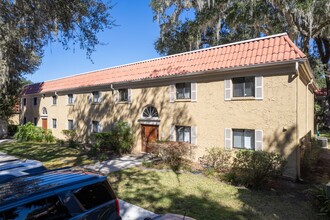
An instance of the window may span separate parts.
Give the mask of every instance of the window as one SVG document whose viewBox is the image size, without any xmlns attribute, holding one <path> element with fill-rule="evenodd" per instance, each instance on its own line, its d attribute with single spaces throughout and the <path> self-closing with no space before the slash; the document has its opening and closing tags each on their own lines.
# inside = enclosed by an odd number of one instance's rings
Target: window
<svg viewBox="0 0 330 220">
<path fill-rule="evenodd" d="M 37 123 L 37 118 L 35 116 L 34 120 L 34 124 L 36 127 Z"/>
<path fill-rule="evenodd" d="M 249 149 L 254 150 L 255 148 L 255 131 L 253 130 L 235 129 L 233 129 L 233 148 L 245 149 Z"/>
<path fill-rule="evenodd" d="M 152 106 L 148 106 L 143 110 L 142 117 L 145 118 L 150 119 L 154 118 L 158 118 L 159 117 L 158 112 L 156 108 Z"/>
<path fill-rule="evenodd" d="M 27 122 L 27 118 L 25 117 L 24 117 L 23 122 L 24 126 Z"/>
<path fill-rule="evenodd" d="M 100 129 L 100 123 L 97 121 L 92 121 L 92 132 L 95 133 L 100 133 L 101 132 Z"/>
<path fill-rule="evenodd" d="M 68 120 L 68 130 L 74 130 L 74 125 L 73 120 Z"/>
<path fill-rule="evenodd" d="M 255 95 L 255 78 L 253 77 L 240 77 L 238 78 L 234 78 L 232 79 L 233 85 L 233 97 L 254 97 Z"/>
<path fill-rule="evenodd" d="M 78 189 L 73 192 L 76 197 L 84 208 L 88 210 L 96 207 L 110 201 L 114 199 L 110 193 L 106 186 L 100 183 L 95 184 L 91 185 Z"/>
<path fill-rule="evenodd" d="M 93 97 L 93 103 L 99 103 L 100 101 L 100 92 L 96 91 L 94 91 L 93 93 L 92 91 Z"/>
<path fill-rule="evenodd" d="M 191 143 L 191 127 L 185 126 L 176 126 L 176 141 L 181 142 L 186 142 Z"/>
<path fill-rule="evenodd" d="M 55 105 L 57 104 L 57 96 L 55 95 L 53 96 L 52 97 L 52 104 Z"/>
<path fill-rule="evenodd" d="M 34 97 L 33 100 L 33 104 L 36 105 L 37 105 L 37 97 Z"/>
<path fill-rule="evenodd" d="M 67 99 L 68 97 L 68 103 L 69 105 L 73 105 L 74 103 L 73 94 L 68 94 L 67 97 L 68 95 Z"/>
<path fill-rule="evenodd" d="M 23 106 L 26 106 L 26 98 L 23 98 Z"/>
<path fill-rule="evenodd" d="M 52 119 L 52 126 L 53 128 L 57 128 L 57 119 Z"/>
<path fill-rule="evenodd" d="M 119 89 L 119 101 L 128 101 L 128 89 Z"/>
<path fill-rule="evenodd" d="M 38 220 L 47 219 L 62 220 L 70 219 L 70 215 L 68 210 L 61 202 L 58 197 L 54 196 L 52 196 L 45 199 L 38 200 L 27 204 L 22 205 L 13 209 L 6 211 L 0 216 L 0 219 L 19 219 Z"/>
<path fill-rule="evenodd" d="M 179 99 L 190 99 L 191 97 L 191 83 L 178 83 L 174 86 L 176 86 L 176 98 Z"/>
</svg>

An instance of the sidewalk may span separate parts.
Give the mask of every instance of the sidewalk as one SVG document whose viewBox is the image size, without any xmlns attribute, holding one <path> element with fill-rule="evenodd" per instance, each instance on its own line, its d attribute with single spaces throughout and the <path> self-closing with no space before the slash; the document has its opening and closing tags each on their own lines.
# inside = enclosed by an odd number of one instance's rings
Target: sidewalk
<svg viewBox="0 0 330 220">
<path fill-rule="evenodd" d="M 105 161 L 94 163 L 96 164 L 90 165 L 86 165 L 82 167 L 99 172 L 100 172 L 106 175 L 110 173 L 110 172 L 114 172 L 136 166 L 140 165 L 145 161 L 149 161 L 151 160 L 151 156 L 147 154 L 130 154 L 132 155 L 127 155 L 117 158 Z"/>
</svg>

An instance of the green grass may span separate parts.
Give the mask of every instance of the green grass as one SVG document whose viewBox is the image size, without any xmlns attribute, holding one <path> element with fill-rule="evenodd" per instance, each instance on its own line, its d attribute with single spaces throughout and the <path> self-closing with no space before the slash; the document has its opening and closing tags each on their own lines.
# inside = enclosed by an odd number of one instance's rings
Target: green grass
<svg viewBox="0 0 330 220">
<path fill-rule="evenodd" d="M 167 172 L 144 170 L 140 168 L 133 168 L 109 174 L 109 179 L 118 197 L 126 201 L 144 208 L 159 214 L 166 213 L 172 213 L 183 214 L 186 212 L 188 216 L 198 219 L 301 219 L 317 219 L 318 217 L 310 202 L 302 193 L 267 191 L 252 191 L 248 189 L 233 186 L 199 174 L 185 173 L 177 175 L 173 172 Z"/>
<path fill-rule="evenodd" d="M 13 142 L 9 143 L 0 143 L 0 151 L 20 158 L 24 158 L 38 160 L 42 162 L 47 168 L 57 168 L 67 166 L 76 166 L 90 163 L 92 162 L 85 153 L 78 149 L 75 149 L 64 146 L 64 147 L 58 145 L 54 143 L 45 143 L 23 142 Z"/>
</svg>

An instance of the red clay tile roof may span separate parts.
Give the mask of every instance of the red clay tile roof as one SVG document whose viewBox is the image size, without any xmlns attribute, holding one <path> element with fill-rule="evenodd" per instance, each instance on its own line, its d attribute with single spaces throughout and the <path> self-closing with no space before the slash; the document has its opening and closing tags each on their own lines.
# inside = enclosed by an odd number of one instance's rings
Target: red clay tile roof
<svg viewBox="0 0 330 220">
<path fill-rule="evenodd" d="M 31 85 L 25 88 L 24 94 L 32 94 L 42 92 L 66 90 L 83 87 L 95 86 L 105 84 L 133 81 L 187 74 L 206 71 L 246 66 L 295 60 L 307 57 L 291 40 L 286 33 L 276 35 L 229 44 L 168 56 L 115 67 L 110 68 L 59 79 L 44 82 Z"/>
</svg>

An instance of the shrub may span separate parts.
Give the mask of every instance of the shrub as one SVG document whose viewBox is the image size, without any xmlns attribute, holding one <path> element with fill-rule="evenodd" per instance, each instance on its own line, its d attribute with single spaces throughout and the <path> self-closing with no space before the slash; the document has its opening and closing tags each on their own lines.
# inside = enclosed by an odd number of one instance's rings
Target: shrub
<svg viewBox="0 0 330 220">
<path fill-rule="evenodd" d="M 15 134 L 18 130 L 18 125 L 8 125 L 8 136 L 14 136 Z"/>
<path fill-rule="evenodd" d="M 231 156 L 230 152 L 224 150 L 218 147 L 214 147 L 210 149 L 207 149 L 207 154 L 202 157 L 201 162 L 205 166 L 213 168 L 214 170 L 218 172 L 227 171 L 230 167 L 230 160 Z"/>
<path fill-rule="evenodd" d="M 330 200 L 327 196 L 327 192 L 326 186 L 322 186 L 324 185 L 320 186 L 316 186 L 312 189 L 309 190 L 312 194 L 318 201 L 318 205 L 320 213 L 330 216 Z"/>
<path fill-rule="evenodd" d="M 236 184 L 240 184 L 244 185 L 248 187 L 259 188 L 269 180 L 278 178 L 283 172 L 286 164 L 286 160 L 278 154 L 261 151 L 257 151 L 241 150 L 236 153 L 232 166 L 228 175 L 229 180 Z"/>
<path fill-rule="evenodd" d="M 183 164 L 184 160 L 184 158 L 188 156 L 190 154 L 191 150 L 191 146 L 189 143 L 181 142 L 160 142 L 156 143 L 152 143 L 148 145 L 148 148 L 150 152 L 154 154 L 171 167 L 174 171 L 178 171 Z"/>
<path fill-rule="evenodd" d="M 15 134 L 14 137 L 19 141 L 33 141 L 40 142 L 44 141 L 48 142 L 52 142 L 56 139 L 55 138 L 50 130 L 45 130 L 40 127 L 37 127 L 30 122 L 26 124 L 18 126 L 18 130 Z"/>
<path fill-rule="evenodd" d="M 70 148 L 76 148 L 78 145 L 77 139 L 77 135 L 76 130 L 62 130 L 62 132 L 66 137 L 67 142 L 68 140 L 68 144 Z"/>
<path fill-rule="evenodd" d="M 131 128 L 126 122 L 119 122 L 115 124 L 115 125 L 111 130 L 110 132 L 98 133 L 93 133 L 91 136 L 91 140 L 93 144 L 93 151 L 113 151 L 119 154 L 126 153 L 130 153 L 133 146 L 133 136 Z"/>
</svg>

